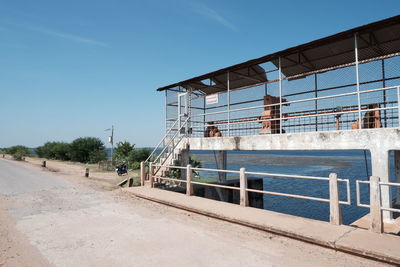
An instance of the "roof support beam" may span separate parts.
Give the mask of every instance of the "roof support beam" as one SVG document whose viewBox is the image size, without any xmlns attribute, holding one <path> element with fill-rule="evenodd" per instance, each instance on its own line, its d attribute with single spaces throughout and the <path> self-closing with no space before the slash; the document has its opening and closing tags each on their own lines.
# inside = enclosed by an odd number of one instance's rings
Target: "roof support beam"
<svg viewBox="0 0 400 267">
<path fill-rule="evenodd" d="M 242 78 L 243 78 L 257 82 L 264 82 L 263 80 L 252 77 L 238 73 L 234 71 L 231 71 L 231 73 L 232 73 Z"/>
</svg>

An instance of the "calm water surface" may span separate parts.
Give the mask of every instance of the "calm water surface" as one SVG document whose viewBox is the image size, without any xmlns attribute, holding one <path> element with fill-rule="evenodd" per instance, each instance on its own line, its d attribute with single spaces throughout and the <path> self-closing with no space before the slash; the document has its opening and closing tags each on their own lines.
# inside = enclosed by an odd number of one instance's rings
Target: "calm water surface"
<svg viewBox="0 0 400 267">
<path fill-rule="evenodd" d="M 343 223 L 349 224 L 368 213 L 369 209 L 356 207 L 356 180 L 367 180 L 367 166 L 369 175 L 371 175 L 371 168 L 369 154 L 368 152 L 366 162 L 363 151 L 229 151 L 227 169 L 230 170 L 239 170 L 242 166 L 248 171 L 287 174 L 317 176 L 328 177 L 331 172 L 337 173 L 339 178 L 350 179 L 351 206 L 341 205 L 343 219 Z M 268 195 L 264 195 L 264 208 L 268 210 L 325 221 L 329 221 L 329 203 L 297 199 L 286 197 Z M 329 190 L 327 181 L 281 178 L 275 177 L 273 178 L 263 178 L 263 184 L 264 190 L 325 198 L 329 198 Z M 197 159 L 202 161 L 203 167 L 208 168 L 216 168 L 214 153 L 213 151 L 192 151 L 192 153 Z M 369 203 L 369 198 L 368 185 L 361 185 L 361 203 Z M 346 190 L 345 183 L 339 183 L 339 187 L 341 200 L 346 200 Z M 203 172 L 200 176 L 207 177 L 216 177 L 216 174 L 212 172 Z M 395 181 L 395 177 L 392 158 L 391 163 L 391 181 Z M 228 178 L 238 178 L 238 176 L 233 175 Z"/>
</svg>

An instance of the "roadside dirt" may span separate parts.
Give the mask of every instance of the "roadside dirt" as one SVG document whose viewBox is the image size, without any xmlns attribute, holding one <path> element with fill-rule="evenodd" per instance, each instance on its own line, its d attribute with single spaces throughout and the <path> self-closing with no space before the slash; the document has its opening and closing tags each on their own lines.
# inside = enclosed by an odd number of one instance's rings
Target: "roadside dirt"
<svg viewBox="0 0 400 267">
<path fill-rule="evenodd" d="M 35 247 L 31 245 L 28 238 L 17 230 L 15 226 L 15 222 L 6 210 L 6 206 L 7 200 L 4 198 L 0 198 L 0 266 L 21 267 L 40 267 L 51 266 L 50 264 Z"/>
</svg>

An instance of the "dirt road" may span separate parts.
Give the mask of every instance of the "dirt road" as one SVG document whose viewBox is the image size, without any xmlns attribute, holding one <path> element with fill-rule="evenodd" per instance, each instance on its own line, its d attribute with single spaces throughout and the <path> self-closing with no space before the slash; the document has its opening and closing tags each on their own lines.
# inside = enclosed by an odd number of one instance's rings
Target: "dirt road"
<svg viewBox="0 0 400 267">
<path fill-rule="evenodd" d="M 71 168 L 62 163 L 48 162 L 48 166 L 58 164 L 58 172 L 51 172 L 40 168 L 38 164 L 22 163 L 0 159 L 0 266 L 384 266 L 384 265 L 361 258 L 263 232 L 194 214 L 135 198 L 119 190 L 106 190 L 104 186 L 98 186 L 99 181 L 83 179 L 77 166 L 76 172 L 70 172 Z"/>
</svg>

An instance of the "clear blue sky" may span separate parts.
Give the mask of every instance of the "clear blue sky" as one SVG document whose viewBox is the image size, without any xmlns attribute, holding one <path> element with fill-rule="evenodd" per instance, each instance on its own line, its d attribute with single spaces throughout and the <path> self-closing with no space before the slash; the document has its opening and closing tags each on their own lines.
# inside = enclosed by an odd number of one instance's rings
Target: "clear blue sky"
<svg viewBox="0 0 400 267">
<path fill-rule="evenodd" d="M 114 123 L 116 141 L 127 140 L 139 146 L 154 146 L 164 134 L 164 94 L 154 91 L 159 87 L 293 46 L 358 26 L 399 14 L 400 0 L 362 1 L 269 1 L 167 0 L 128 1 L 116 0 L 70 0 L 66 1 L 48 0 L 0 0 L 0 148 L 18 144 L 34 147 L 49 141 L 70 141 L 81 136 L 96 136 L 106 141 L 107 133 L 103 131 Z"/>
</svg>

